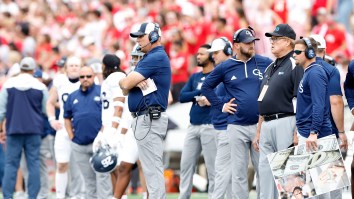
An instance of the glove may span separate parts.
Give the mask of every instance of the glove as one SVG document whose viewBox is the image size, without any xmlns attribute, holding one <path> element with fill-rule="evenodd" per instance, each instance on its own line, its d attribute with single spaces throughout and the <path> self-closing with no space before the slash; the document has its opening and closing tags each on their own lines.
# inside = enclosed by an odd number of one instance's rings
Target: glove
<svg viewBox="0 0 354 199">
<path fill-rule="evenodd" d="M 100 131 L 99 131 L 95 139 L 94 140 L 92 147 L 93 153 L 97 152 L 99 148 L 103 145 L 107 144 L 105 139 L 104 138 L 103 133 Z"/>
</svg>

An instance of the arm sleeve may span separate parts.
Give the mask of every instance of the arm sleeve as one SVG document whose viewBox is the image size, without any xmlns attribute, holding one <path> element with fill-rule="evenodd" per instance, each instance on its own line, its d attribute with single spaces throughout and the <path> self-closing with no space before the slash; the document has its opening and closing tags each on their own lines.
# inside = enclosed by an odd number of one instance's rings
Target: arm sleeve
<svg viewBox="0 0 354 199">
<path fill-rule="evenodd" d="M 201 91 L 200 90 L 196 90 L 193 88 L 193 84 L 194 80 L 196 77 L 195 73 L 194 75 L 192 75 L 186 84 L 185 84 L 180 93 L 180 101 L 181 103 L 190 102 L 195 102 L 195 98 L 193 97 L 200 95 L 201 93 Z"/>
<path fill-rule="evenodd" d="M 320 129 L 323 123 L 324 113 L 325 115 L 326 99 L 326 91 L 328 82 L 327 77 L 324 71 L 317 70 L 313 70 L 311 71 L 312 73 L 310 87 L 311 96 L 312 104 L 312 122 L 311 131 L 314 131 L 320 133 Z"/>
<path fill-rule="evenodd" d="M 4 120 L 6 112 L 6 108 L 7 104 L 8 94 L 7 89 L 3 87 L 1 91 L 0 92 L 0 122 Z"/>
<path fill-rule="evenodd" d="M 340 83 L 340 74 L 338 70 L 338 69 L 335 68 L 335 70 L 333 70 L 333 72 L 330 78 L 329 83 L 328 90 L 329 96 L 335 95 L 339 95 L 342 96 L 342 93 Z"/>
<path fill-rule="evenodd" d="M 213 106 L 217 109 L 222 110 L 223 104 L 224 104 L 216 94 L 215 92 L 215 88 L 223 81 L 223 75 L 222 66 L 217 66 L 212 72 L 205 80 L 202 86 L 202 90 L 201 88 L 202 93 L 208 100 L 211 104 Z"/>
</svg>

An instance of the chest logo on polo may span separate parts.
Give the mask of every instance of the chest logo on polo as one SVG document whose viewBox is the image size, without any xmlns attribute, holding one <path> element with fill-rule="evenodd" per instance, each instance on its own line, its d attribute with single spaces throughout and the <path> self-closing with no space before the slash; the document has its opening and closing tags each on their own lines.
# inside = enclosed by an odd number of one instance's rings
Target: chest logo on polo
<svg viewBox="0 0 354 199">
<path fill-rule="evenodd" d="M 94 101 L 101 101 L 101 98 L 99 96 L 95 96 L 94 99 Z"/>
<path fill-rule="evenodd" d="M 280 75 L 284 75 L 284 73 L 285 72 L 281 71 L 277 74 Z"/>
<path fill-rule="evenodd" d="M 73 104 L 77 104 L 79 102 L 78 99 L 75 99 L 73 102 Z"/>
<path fill-rule="evenodd" d="M 204 81 L 205 79 L 205 77 L 202 77 L 201 80 Z"/>
<path fill-rule="evenodd" d="M 262 80 L 263 79 L 263 75 L 261 71 L 258 69 L 254 69 L 252 72 L 254 73 L 252 74 L 259 77 L 259 80 Z"/>
<path fill-rule="evenodd" d="M 303 93 L 303 81 L 301 80 L 299 87 L 299 93 Z"/>
<path fill-rule="evenodd" d="M 236 80 L 237 78 L 237 77 L 233 75 L 231 79 L 232 80 Z"/>
</svg>

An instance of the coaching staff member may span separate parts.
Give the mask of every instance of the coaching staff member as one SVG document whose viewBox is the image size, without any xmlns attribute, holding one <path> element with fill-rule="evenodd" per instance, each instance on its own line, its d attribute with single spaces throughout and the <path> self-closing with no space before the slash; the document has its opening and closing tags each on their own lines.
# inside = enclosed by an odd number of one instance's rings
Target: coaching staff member
<svg viewBox="0 0 354 199">
<path fill-rule="evenodd" d="M 164 199 L 166 194 L 165 192 L 164 173 L 162 158 L 163 152 L 163 140 L 166 135 L 167 127 L 167 116 L 165 112 L 168 102 L 168 97 L 171 79 L 171 72 L 169 59 L 161 44 L 161 31 L 159 25 L 155 23 L 143 23 L 138 31 L 130 33 L 130 37 L 137 38 L 137 41 L 140 46 L 140 51 L 145 53 L 144 57 L 139 61 L 134 71 L 130 73 L 127 77 L 120 80 L 119 84 L 122 89 L 124 94 L 129 94 L 129 99 L 128 104 L 134 118 L 133 123 L 133 129 L 138 146 L 139 154 L 139 158 L 142 164 L 143 172 L 145 177 L 148 190 L 149 198 L 160 199 Z M 152 84 L 156 84 L 156 90 L 150 93 L 143 94 L 142 90 L 146 90 L 153 86 Z"/>
<path fill-rule="evenodd" d="M 206 79 L 202 87 L 202 92 L 208 99 L 212 106 L 225 113 L 228 113 L 227 123 L 228 123 L 226 132 L 229 137 L 231 152 L 231 164 L 230 168 L 232 171 L 232 198 L 244 199 L 249 197 L 249 193 L 247 179 L 247 171 L 249 159 L 248 155 L 250 152 L 253 165 L 256 169 L 258 176 L 258 164 L 259 154 L 252 147 L 252 142 L 255 138 L 258 119 L 257 98 L 258 98 L 260 82 L 263 77 L 263 72 L 272 61 L 268 58 L 255 54 L 255 41 L 259 39 L 254 37 L 251 29 L 241 29 L 233 35 L 233 45 L 236 56 L 225 61 L 218 65 L 210 75 Z M 222 82 L 226 91 L 226 103 L 225 98 L 221 99 L 217 96 L 213 89 Z M 259 187 L 257 182 L 257 184 L 257 190 Z"/>
<path fill-rule="evenodd" d="M 280 24 L 275 27 L 273 32 L 264 34 L 270 38 L 271 46 L 271 51 L 276 59 L 266 70 L 261 85 L 260 94 L 258 98 L 258 102 L 260 118 L 257 133 L 256 139 L 254 143 L 258 143 L 259 138 L 260 155 L 259 164 L 260 190 L 260 198 L 278 198 L 277 190 L 274 182 L 268 180 L 273 178 L 272 173 L 267 158 L 268 154 L 288 148 L 292 144 L 295 131 L 295 112 L 294 103 L 296 103 L 296 97 L 299 83 L 303 75 L 303 68 L 300 66 L 296 66 L 295 61 L 292 57 L 296 35 L 293 29 L 287 24 Z"/>
<path fill-rule="evenodd" d="M 33 199 L 37 198 L 40 188 L 40 156 L 41 136 L 43 132 L 43 119 L 42 114 L 45 113 L 45 105 L 48 95 L 47 89 L 45 85 L 33 77 L 33 73 L 36 66 L 34 59 L 30 57 L 26 57 L 21 60 L 20 65 L 21 72 L 18 76 L 11 78 L 4 84 L 0 94 L 0 135 L 2 142 L 5 137 L 2 127 L 6 118 L 6 150 L 5 155 L 6 159 L 4 171 L 3 184 L 2 188 L 4 199 L 12 199 L 15 188 L 17 172 L 19 167 L 22 151 L 24 149 L 28 171 L 28 183 L 27 187 L 28 193 L 28 198 Z"/>
</svg>

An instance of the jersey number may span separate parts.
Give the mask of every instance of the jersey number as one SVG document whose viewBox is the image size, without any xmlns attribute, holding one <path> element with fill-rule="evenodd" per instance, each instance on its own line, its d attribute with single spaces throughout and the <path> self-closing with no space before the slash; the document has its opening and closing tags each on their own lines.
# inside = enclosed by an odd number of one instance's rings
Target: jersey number
<svg viewBox="0 0 354 199">
<path fill-rule="evenodd" d="M 104 109 L 108 109 L 109 107 L 109 102 L 106 98 L 105 100 L 106 96 L 106 92 L 104 92 L 102 93 L 103 97 L 103 102 L 102 100 L 103 104 L 102 104 Z"/>
</svg>

